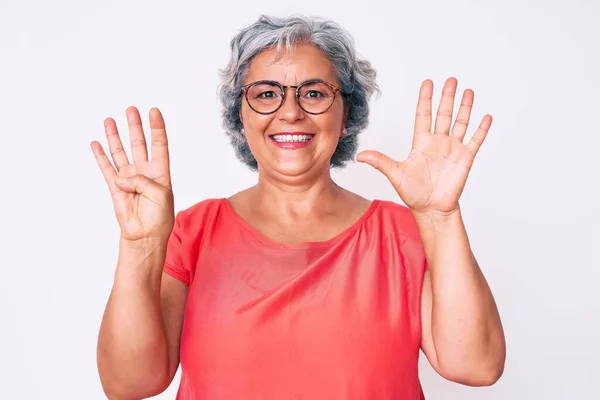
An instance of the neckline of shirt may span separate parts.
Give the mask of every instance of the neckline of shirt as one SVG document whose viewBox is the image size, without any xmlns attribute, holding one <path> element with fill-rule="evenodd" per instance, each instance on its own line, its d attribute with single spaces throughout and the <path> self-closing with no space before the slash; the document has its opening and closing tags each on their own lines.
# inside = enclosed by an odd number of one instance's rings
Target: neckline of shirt
<svg viewBox="0 0 600 400">
<path fill-rule="evenodd" d="M 354 223 L 329 239 L 322 241 L 310 241 L 294 243 L 281 243 L 267 236 L 251 225 L 234 210 L 227 198 L 220 198 L 221 202 L 227 213 L 237 224 L 243 228 L 254 238 L 258 240 L 262 243 L 274 248 L 284 250 L 319 248 L 332 246 L 351 235 L 364 225 L 364 224 L 379 206 L 381 202 L 376 199 L 372 200 L 369 206 L 362 216 L 357 219 Z"/>
</svg>

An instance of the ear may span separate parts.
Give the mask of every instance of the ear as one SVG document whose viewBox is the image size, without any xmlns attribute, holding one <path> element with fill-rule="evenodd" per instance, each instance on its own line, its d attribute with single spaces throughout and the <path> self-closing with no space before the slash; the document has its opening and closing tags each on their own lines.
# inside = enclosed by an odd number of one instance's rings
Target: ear
<svg viewBox="0 0 600 400">
<path fill-rule="evenodd" d="M 347 120 L 349 113 L 349 106 L 348 108 L 345 104 L 344 109 L 342 125 L 342 130 L 340 134 L 340 137 L 344 136 L 347 132 L 346 127 Z"/>
<path fill-rule="evenodd" d="M 241 108 L 240 111 L 238 115 L 240 121 L 242 126 L 241 130 L 242 136 L 243 134 L 244 136 L 245 132 L 243 125 L 243 121 L 241 112 Z"/>
</svg>

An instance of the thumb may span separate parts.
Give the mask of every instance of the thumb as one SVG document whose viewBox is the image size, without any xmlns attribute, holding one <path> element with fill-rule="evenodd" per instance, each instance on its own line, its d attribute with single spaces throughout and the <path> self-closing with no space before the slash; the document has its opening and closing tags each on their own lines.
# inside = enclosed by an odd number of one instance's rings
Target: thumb
<svg viewBox="0 0 600 400">
<path fill-rule="evenodd" d="M 156 203 L 161 204 L 164 202 L 168 190 L 164 187 L 153 180 L 141 174 L 138 174 L 128 178 L 117 176 L 115 182 L 121 190 L 131 193 L 138 193 Z"/>
<path fill-rule="evenodd" d="M 393 160 L 389 157 L 383 153 L 376 151 L 368 150 L 362 152 L 358 154 L 356 160 L 359 162 L 365 163 L 370 165 L 382 173 L 389 178 L 389 174 L 397 167 L 397 162 Z"/>
</svg>

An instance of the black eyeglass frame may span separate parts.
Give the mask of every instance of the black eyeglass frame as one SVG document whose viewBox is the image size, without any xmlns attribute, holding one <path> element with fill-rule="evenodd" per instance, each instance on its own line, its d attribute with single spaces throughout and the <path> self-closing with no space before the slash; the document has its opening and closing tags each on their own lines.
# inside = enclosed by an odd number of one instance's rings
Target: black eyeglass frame
<svg viewBox="0 0 600 400">
<path fill-rule="evenodd" d="M 334 104 L 338 93 L 341 89 L 340 87 L 320 79 L 313 79 L 301 83 L 300 85 L 282 85 L 278 82 L 269 80 L 261 80 L 244 85 L 241 89 L 244 97 L 250 108 L 255 112 L 259 114 L 266 115 L 272 114 L 278 111 L 284 104 L 287 89 L 295 89 L 295 96 L 296 102 L 301 109 L 305 112 L 312 115 L 319 115 L 328 111 Z M 299 96 L 300 90 L 304 85 L 319 83 L 327 85 L 333 90 L 333 98 L 330 105 L 322 112 L 310 112 L 305 109 L 300 102 Z M 267 112 L 258 111 L 253 108 L 248 98 L 248 89 L 257 84 L 268 84 L 279 87 L 281 91 L 281 103 L 273 111 Z"/>
</svg>

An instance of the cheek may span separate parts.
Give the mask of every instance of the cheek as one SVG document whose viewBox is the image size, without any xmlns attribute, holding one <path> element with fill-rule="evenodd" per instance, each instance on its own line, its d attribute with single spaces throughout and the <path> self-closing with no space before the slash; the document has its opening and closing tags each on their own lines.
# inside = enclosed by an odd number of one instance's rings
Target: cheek
<svg viewBox="0 0 600 400">
<path fill-rule="evenodd" d="M 320 116 L 319 121 L 317 122 L 321 130 L 325 132 L 330 133 L 335 136 L 339 136 L 343 127 L 343 107 L 336 107 L 336 109 L 333 109 L 326 113 Z"/>
<path fill-rule="evenodd" d="M 272 116 L 261 115 L 254 112 L 246 107 L 243 107 L 241 113 L 242 123 L 246 132 L 255 133 L 262 133 L 270 123 Z"/>
</svg>

